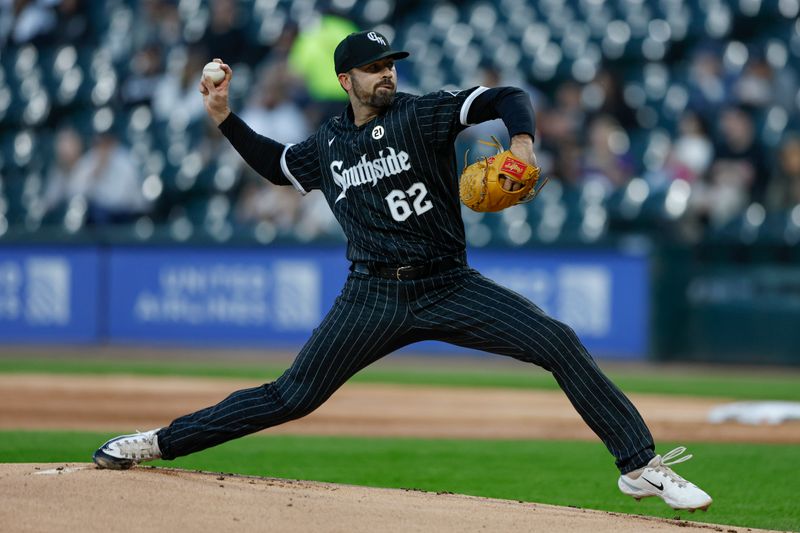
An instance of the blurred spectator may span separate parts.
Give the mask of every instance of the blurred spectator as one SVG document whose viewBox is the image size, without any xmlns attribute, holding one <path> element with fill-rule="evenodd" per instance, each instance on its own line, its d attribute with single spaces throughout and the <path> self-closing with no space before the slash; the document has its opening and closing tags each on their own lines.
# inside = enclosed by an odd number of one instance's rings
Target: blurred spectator
<svg viewBox="0 0 800 533">
<path fill-rule="evenodd" d="M 330 238 L 341 237 L 343 233 L 324 196 L 320 191 L 312 191 L 303 198 L 291 187 L 275 187 L 259 177 L 250 177 L 242 189 L 237 202 L 235 214 L 237 222 L 244 225 L 256 225 L 265 222 L 272 227 L 276 235 L 293 238 L 305 242 L 319 238 Z"/>
<path fill-rule="evenodd" d="M 555 91 L 555 98 L 552 108 L 544 105 L 535 108 L 537 119 L 537 128 L 541 134 L 543 143 L 552 151 L 556 151 L 560 144 L 577 141 L 584 127 L 587 116 L 581 102 L 581 85 L 573 81 L 566 81 L 558 85 Z"/>
<path fill-rule="evenodd" d="M 180 44 L 182 39 L 182 26 L 177 7 L 177 2 L 170 0 L 142 0 L 134 4 L 136 8 L 136 21 L 132 29 L 132 41 L 133 49 L 140 49 L 148 43 L 157 42 L 161 43 L 164 47 L 169 48 Z"/>
<path fill-rule="evenodd" d="M 608 115 L 597 115 L 588 125 L 588 137 L 582 165 L 582 179 L 584 183 L 595 181 L 600 182 L 608 192 L 626 184 L 632 175 L 633 171 L 629 150 L 630 144 L 628 136 L 615 119 Z"/>
<path fill-rule="evenodd" d="M 205 32 L 200 40 L 207 49 L 211 58 L 221 58 L 230 64 L 242 62 L 251 63 L 258 59 L 258 48 L 250 40 L 244 26 L 245 19 L 240 9 L 241 2 L 234 0 L 210 0 L 210 20 Z"/>
<path fill-rule="evenodd" d="M 349 34 L 358 31 L 357 26 L 349 20 L 330 14 L 319 17 L 318 22 L 300 31 L 291 49 L 289 56 L 289 64 L 293 71 L 303 78 L 320 117 L 314 123 L 341 112 L 347 100 L 347 94 L 341 87 L 336 76 L 333 55 L 335 49 L 339 42 Z"/>
<path fill-rule="evenodd" d="M 322 192 L 314 190 L 310 192 L 298 205 L 299 210 L 297 224 L 294 230 L 294 236 L 304 242 L 319 238 L 331 238 L 338 237 L 344 240 L 344 234 L 339 223 L 333 214 Z"/>
<path fill-rule="evenodd" d="M 243 164 L 243 160 L 238 154 L 219 129 L 212 121 L 208 120 L 203 122 L 203 134 L 197 145 L 197 149 L 201 156 L 204 167 L 210 165 L 216 160 L 218 161 L 225 160 L 225 164 L 232 164 L 236 165 L 236 171 Z"/>
<path fill-rule="evenodd" d="M 212 182 L 214 190 L 232 197 L 236 194 L 237 190 L 240 185 L 244 170 L 246 169 L 245 175 L 256 176 L 255 172 L 247 165 L 224 136 L 218 127 L 211 120 L 202 122 L 203 132 L 195 148 L 201 159 L 202 168 L 207 169 L 213 172 Z M 264 181 L 262 177 L 258 180 Z"/>
<path fill-rule="evenodd" d="M 555 106 L 550 117 L 555 123 L 540 124 L 537 120 L 537 127 L 548 128 L 547 133 L 548 137 L 559 142 L 576 141 L 582 134 L 587 121 L 587 115 L 581 100 L 582 96 L 582 86 L 575 81 L 566 81 L 559 85 L 556 91 Z"/>
<path fill-rule="evenodd" d="M 88 7 L 85 0 L 59 0 L 56 10 L 58 31 L 56 36 L 59 43 L 76 45 L 83 44 L 89 41 L 97 38 L 90 25 L 90 18 L 88 14 Z"/>
<path fill-rule="evenodd" d="M 581 101 L 582 107 L 587 108 L 594 114 L 606 114 L 614 117 L 624 129 L 629 130 L 638 127 L 635 111 L 628 106 L 624 99 L 620 84 L 621 74 L 606 67 L 599 70 L 593 81 L 583 88 Z"/>
<path fill-rule="evenodd" d="M 747 183 L 748 177 L 742 167 L 726 162 L 720 162 L 713 165 L 707 179 L 694 187 L 690 200 L 690 206 L 693 217 L 698 217 L 702 224 L 709 224 L 714 227 L 719 227 L 728 222 L 748 205 Z"/>
<path fill-rule="evenodd" d="M 556 176 L 564 178 L 573 173 L 565 171 L 567 161 L 562 161 L 562 150 L 572 151 L 569 147 L 576 147 L 584 128 L 587 115 L 581 103 L 582 86 L 575 81 L 566 81 L 558 85 L 555 92 L 555 101 L 552 107 L 548 106 L 544 98 L 540 98 L 540 105 L 534 107 L 537 119 L 537 141 L 540 145 L 537 149 L 537 158 L 544 173 L 555 172 Z M 569 165 L 574 169 L 575 165 Z"/>
<path fill-rule="evenodd" d="M 752 57 L 744 67 L 740 77 L 736 81 L 732 87 L 732 91 L 738 103 L 749 107 L 758 108 L 765 108 L 772 104 L 773 98 L 773 85 L 774 81 L 773 70 L 765 58 L 759 57 Z"/>
<path fill-rule="evenodd" d="M 769 168 L 763 148 L 757 144 L 755 124 L 752 116 L 748 110 L 742 107 L 728 107 L 722 111 L 719 122 L 718 139 L 715 149 L 716 157 L 713 167 L 723 167 L 737 176 L 733 178 L 743 188 L 743 192 L 750 197 L 752 201 L 763 202 L 764 196 L 769 178 Z"/>
<path fill-rule="evenodd" d="M 43 198 L 43 206 L 46 213 L 69 201 L 78 191 L 71 190 L 74 186 L 73 174 L 77 164 L 83 153 L 84 147 L 82 138 L 75 129 L 69 127 L 60 130 L 56 136 L 54 146 L 55 156 L 53 162 L 46 175 L 46 183 Z"/>
<path fill-rule="evenodd" d="M 742 105 L 761 110 L 765 110 L 774 105 L 779 105 L 788 111 L 795 107 L 795 98 L 799 88 L 796 70 L 790 62 L 777 69 L 769 62 L 764 53 L 759 52 L 753 55 L 744 68 L 741 75 L 732 88 L 734 100 Z"/>
<path fill-rule="evenodd" d="M 197 88 L 201 78 L 204 65 L 210 60 L 205 49 L 201 47 L 189 47 L 186 53 L 185 59 L 179 63 L 179 67 L 172 71 L 168 70 L 160 80 L 153 95 L 153 109 L 156 119 L 165 120 L 176 115 L 181 115 L 190 123 L 205 116 L 203 101 L 200 96 Z"/>
<path fill-rule="evenodd" d="M 141 178 L 139 171 L 128 149 L 121 145 L 116 135 L 110 132 L 106 132 L 97 135 L 91 148 L 76 164 L 71 176 L 67 189 L 71 194 L 78 194 L 86 197 L 89 205 L 89 222 L 94 224 L 119 223 L 129 222 L 147 210 L 148 202 L 143 196 Z"/>
<path fill-rule="evenodd" d="M 238 223 L 245 225 L 254 225 L 260 222 L 267 222 L 273 226 L 279 235 L 288 235 L 293 232 L 299 213 L 299 205 L 301 197 L 293 187 L 287 187 L 273 186 L 260 177 L 250 177 L 244 185 L 237 200 L 235 211 L 235 217 Z"/>
<path fill-rule="evenodd" d="M 682 168 L 683 179 L 692 182 L 702 178 L 708 169 L 714 157 L 714 148 L 705 123 L 699 115 L 688 110 L 682 115 L 678 125 L 678 138 L 675 140 L 671 154 L 675 164 Z"/>
<path fill-rule="evenodd" d="M 728 222 L 744 209 L 752 201 L 763 201 L 762 195 L 754 194 L 758 184 L 762 187 L 766 185 L 768 177 L 762 150 L 755 144 L 755 131 L 752 118 L 744 108 L 730 107 L 722 111 L 719 127 L 719 139 L 715 149 L 717 157 L 711 166 L 706 180 L 697 184 L 692 193 L 690 204 L 693 215 L 699 217 L 700 221 L 715 227 L 719 227 Z"/>
<path fill-rule="evenodd" d="M 39 44 L 48 41 L 57 28 L 57 18 L 51 2 L 40 0 L 0 0 L 0 49 L 8 45 Z"/>
<path fill-rule="evenodd" d="M 297 25 L 291 21 L 287 21 L 280 34 L 267 53 L 262 54 L 263 57 L 258 57 L 259 61 L 287 60 L 299 32 Z"/>
<path fill-rule="evenodd" d="M 121 85 L 120 96 L 122 103 L 128 106 L 133 106 L 143 104 L 150 104 L 163 76 L 163 53 L 160 44 L 154 41 L 136 52 L 129 63 L 130 73 Z"/>
<path fill-rule="evenodd" d="M 768 207 L 776 210 L 789 209 L 800 204 L 800 133 L 794 132 L 785 138 L 778 151 L 778 166 L 772 178 L 768 192 Z"/>
<path fill-rule="evenodd" d="M 250 100 L 241 113 L 241 118 L 254 130 L 260 134 L 285 143 L 296 143 L 306 139 L 310 132 L 306 117 L 301 110 L 290 98 L 291 91 L 295 82 L 288 70 L 285 62 L 281 61 L 272 64 L 262 70 L 257 84 L 254 88 Z"/>
<path fill-rule="evenodd" d="M 709 168 L 713 159 L 714 153 L 713 144 L 708 135 L 705 125 L 700 117 L 692 111 L 687 111 L 682 115 L 678 125 L 678 136 L 671 144 L 668 154 L 662 168 L 646 173 L 645 178 L 653 189 L 658 190 L 667 188 L 674 180 L 679 179 L 692 183 L 697 182 L 702 179 Z"/>
<path fill-rule="evenodd" d="M 709 47 L 703 47 L 694 53 L 690 61 L 689 73 L 687 81 L 689 93 L 689 107 L 702 115 L 702 117 L 710 122 L 714 120 L 718 111 L 728 100 L 730 91 L 725 79 L 721 57 L 719 52 Z"/>
<path fill-rule="evenodd" d="M 581 164 L 584 157 L 583 146 L 576 142 L 568 142 L 560 146 L 556 154 L 556 158 L 553 163 L 553 168 L 552 173 L 555 178 L 559 179 L 566 188 L 571 189 L 576 189 L 580 187 L 582 176 L 582 168 Z"/>
</svg>

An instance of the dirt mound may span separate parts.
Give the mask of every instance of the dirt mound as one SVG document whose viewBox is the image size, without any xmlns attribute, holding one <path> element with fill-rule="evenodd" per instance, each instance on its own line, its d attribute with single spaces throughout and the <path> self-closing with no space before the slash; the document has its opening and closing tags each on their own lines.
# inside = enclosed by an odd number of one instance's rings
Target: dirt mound
<svg viewBox="0 0 800 533">
<path fill-rule="evenodd" d="M 297 532 L 317 531 L 366 532 L 380 531 L 391 532 L 435 531 L 441 533 L 485 530 L 490 531 L 533 531 L 560 532 L 589 531 L 593 533 L 658 531 L 680 533 L 696 531 L 755 531 L 750 529 L 715 526 L 529 503 L 409 490 L 368 488 L 345 485 L 139 467 L 125 472 L 99 470 L 88 464 L 0 464 L 0 521 L 4 530 L 19 532 L 44 532 L 78 531 L 85 532 L 178 531 L 206 532 L 235 531 L 268 531 Z"/>
</svg>

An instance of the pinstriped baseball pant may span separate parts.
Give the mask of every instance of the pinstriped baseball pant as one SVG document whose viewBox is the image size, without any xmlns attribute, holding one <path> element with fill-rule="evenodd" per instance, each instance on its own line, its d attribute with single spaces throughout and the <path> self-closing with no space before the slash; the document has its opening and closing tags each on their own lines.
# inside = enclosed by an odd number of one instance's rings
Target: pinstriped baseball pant
<svg viewBox="0 0 800 533">
<path fill-rule="evenodd" d="M 159 444 L 164 458 L 169 459 L 193 453 L 254 432 L 305 416 L 315 410 L 355 373 L 398 348 L 422 340 L 437 340 L 507 356 L 540 366 L 551 372 L 577 411 L 608 448 L 623 474 L 645 465 L 655 454 L 652 436 L 637 410 L 621 391 L 602 373 L 570 327 L 550 317 L 524 297 L 489 280 L 471 268 L 462 267 L 434 276 L 414 281 L 395 281 L 353 272 L 327 315 L 300 352 L 290 368 L 274 382 L 235 392 L 218 404 L 177 419 L 159 432 Z"/>
</svg>

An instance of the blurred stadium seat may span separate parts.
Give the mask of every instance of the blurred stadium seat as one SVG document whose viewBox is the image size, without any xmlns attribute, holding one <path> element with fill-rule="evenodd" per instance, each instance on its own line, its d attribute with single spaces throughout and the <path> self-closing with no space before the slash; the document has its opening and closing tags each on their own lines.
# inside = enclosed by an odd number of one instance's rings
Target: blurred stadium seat
<svg viewBox="0 0 800 533">
<path fill-rule="evenodd" d="M 250 101 L 262 63 L 284 58 L 298 30 L 326 12 L 350 19 L 361 27 L 377 27 L 413 55 L 398 69 L 408 90 L 424 91 L 482 83 L 490 70 L 499 82 L 519 84 L 531 90 L 541 116 L 561 113 L 556 90 L 566 81 L 579 83 L 586 118 L 595 113 L 616 113 L 599 73 L 609 69 L 619 89 L 619 103 L 633 111 L 632 124 L 618 116 L 626 138 L 619 155 L 632 172 L 625 182 L 604 189 L 591 180 L 568 181 L 556 164 L 546 169 L 554 180 L 535 202 L 498 215 L 464 214 L 468 240 L 473 245 L 531 246 L 538 242 L 592 242 L 634 233 L 680 236 L 676 228 L 692 215 L 693 185 L 656 188 L 641 176 L 668 163 L 668 147 L 679 132 L 680 119 L 691 109 L 712 125 L 722 107 L 747 103 L 758 128 L 757 147 L 770 159 L 787 135 L 800 128 L 800 4 L 796 0 L 723 2 L 719 0 L 545 0 L 535 3 L 519 0 L 449 2 L 240 0 L 239 35 L 262 55 L 228 59 L 237 73 L 231 96 L 237 106 Z M 168 233 L 179 239 L 205 232 L 217 241 L 233 238 L 231 233 L 269 238 L 268 225 L 231 223 L 244 170 L 222 151 L 209 157 L 207 124 L 176 112 L 167 120 L 157 119 L 147 98 L 130 106 L 119 96 L 123 83 L 142 69 L 137 51 L 151 44 L 162 53 L 159 75 L 180 70 L 184 49 L 203 45 L 210 26 L 210 0 L 138 2 L 86 0 L 82 5 L 90 30 L 67 43 L 56 33 L 40 35 L 30 42 L 16 42 L 6 34 L 0 54 L 0 227 L 27 231 L 44 228 L 84 227 L 68 202 L 49 212 L 41 211 L 47 171 L 54 163 L 54 134 L 66 124 L 79 131 L 87 148 L 98 131 L 112 131 L 119 135 L 139 165 L 143 190 L 152 207 L 146 222 L 124 230 L 131 235 Z M 791 246 L 798 244 L 798 211 L 763 204 L 763 218 L 750 197 L 746 211 L 708 232 L 708 237 L 748 242 L 761 238 Z M 292 102 L 307 111 L 312 131 L 320 118 L 303 88 L 293 91 Z M 758 106 L 759 71 L 782 92 Z M 560 140 L 551 141 L 542 129 L 542 160 L 557 160 Z M 697 58 L 709 52 L 721 58 L 717 66 Z M 747 67 L 761 57 L 765 62 L 750 75 Z M 588 146 L 586 130 L 574 141 Z"/>
</svg>

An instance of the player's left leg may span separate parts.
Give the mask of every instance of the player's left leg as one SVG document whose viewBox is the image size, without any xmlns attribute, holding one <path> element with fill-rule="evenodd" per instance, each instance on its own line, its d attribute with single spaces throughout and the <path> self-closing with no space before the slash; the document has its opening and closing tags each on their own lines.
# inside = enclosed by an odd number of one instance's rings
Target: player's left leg
<svg viewBox="0 0 800 533">
<path fill-rule="evenodd" d="M 508 356 L 540 366 L 551 372 L 579 414 L 600 438 L 612 454 L 621 473 L 620 489 L 637 498 L 658 494 L 676 508 L 702 508 L 711 503 L 708 496 L 670 470 L 668 453 L 663 460 L 654 454 L 654 443 L 650 432 L 636 408 L 601 370 L 570 327 L 550 317 L 526 298 L 489 280 L 472 269 L 446 283 L 437 284 L 431 281 L 421 287 L 415 316 L 442 340 L 458 345 Z M 663 489 L 646 493 L 641 486 L 655 473 L 664 482 L 655 482 Z M 630 481 L 629 485 L 634 488 L 627 491 L 622 481 Z"/>
<path fill-rule="evenodd" d="M 606 377 L 586 350 L 571 328 L 551 318 L 529 300 L 472 270 L 452 284 L 456 289 L 437 302 L 424 306 L 416 316 L 427 321 L 438 333 L 441 340 L 457 345 L 513 357 L 519 360 L 536 364 L 551 372 L 580 415 L 602 440 L 616 459 L 616 463 L 622 474 L 634 470 L 647 463 L 655 454 L 652 436 L 637 410 L 620 390 Z M 437 297 L 437 292 L 429 290 L 420 298 L 428 302 Z"/>
</svg>

